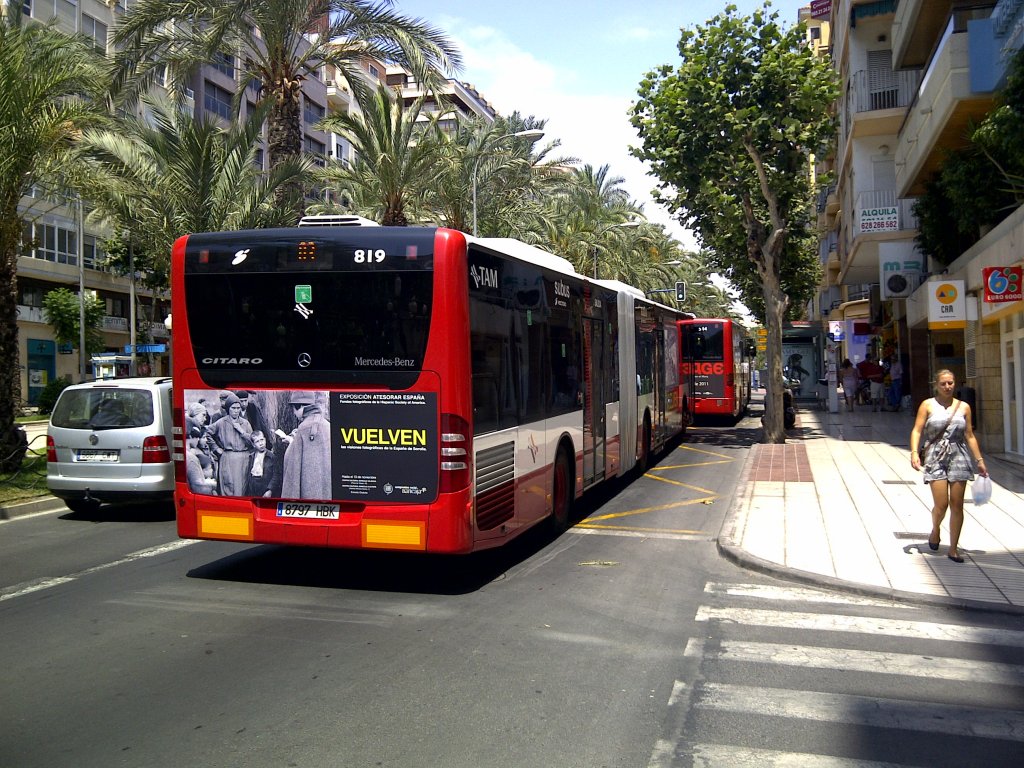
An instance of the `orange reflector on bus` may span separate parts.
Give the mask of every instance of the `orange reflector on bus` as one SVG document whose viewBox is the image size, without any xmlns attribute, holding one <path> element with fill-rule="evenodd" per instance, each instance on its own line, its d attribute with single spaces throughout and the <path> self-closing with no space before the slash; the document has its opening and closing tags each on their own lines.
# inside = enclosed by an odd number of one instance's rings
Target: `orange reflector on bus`
<svg viewBox="0 0 1024 768">
<path fill-rule="evenodd" d="M 362 543 L 364 547 L 383 547 L 416 550 L 425 550 L 425 522 L 382 522 L 378 521 L 364 522 L 362 528 Z"/>
<path fill-rule="evenodd" d="M 213 537 L 252 541 L 254 537 L 253 520 L 251 514 L 241 513 L 219 512 L 218 513 L 198 511 L 199 535 Z"/>
</svg>

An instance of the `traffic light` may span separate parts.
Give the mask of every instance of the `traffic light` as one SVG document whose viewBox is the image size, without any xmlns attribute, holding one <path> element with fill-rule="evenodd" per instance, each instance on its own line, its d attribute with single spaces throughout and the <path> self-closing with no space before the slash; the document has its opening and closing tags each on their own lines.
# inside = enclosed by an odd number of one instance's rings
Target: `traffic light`
<svg viewBox="0 0 1024 768">
<path fill-rule="evenodd" d="M 675 284 L 675 291 L 676 301 L 681 303 L 686 301 L 686 283 L 683 281 L 677 281 Z"/>
</svg>

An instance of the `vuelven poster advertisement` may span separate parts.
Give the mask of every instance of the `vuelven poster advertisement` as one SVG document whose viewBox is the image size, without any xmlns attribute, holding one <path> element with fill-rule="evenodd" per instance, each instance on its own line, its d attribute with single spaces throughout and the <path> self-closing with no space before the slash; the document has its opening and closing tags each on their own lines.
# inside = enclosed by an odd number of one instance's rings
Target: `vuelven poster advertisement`
<svg viewBox="0 0 1024 768">
<path fill-rule="evenodd" d="M 436 499 L 438 466 L 437 394 L 428 392 L 356 392 L 192 389 L 185 392 L 186 467 L 189 486 L 194 493 L 221 496 L 334 501 L 390 501 L 398 503 L 426 503 Z"/>
</svg>

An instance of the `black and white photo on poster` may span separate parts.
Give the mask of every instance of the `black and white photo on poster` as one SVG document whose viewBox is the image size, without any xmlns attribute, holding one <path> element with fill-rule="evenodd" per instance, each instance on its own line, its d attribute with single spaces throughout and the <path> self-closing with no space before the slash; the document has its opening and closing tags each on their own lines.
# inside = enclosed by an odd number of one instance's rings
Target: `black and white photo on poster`
<svg viewBox="0 0 1024 768">
<path fill-rule="evenodd" d="M 223 496 L 325 500 L 331 498 L 330 424 L 326 414 L 329 394 L 325 391 L 229 390 L 195 389 L 185 391 L 185 427 L 187 476 L 190 488 L 194 493 Z"/>
</svg>

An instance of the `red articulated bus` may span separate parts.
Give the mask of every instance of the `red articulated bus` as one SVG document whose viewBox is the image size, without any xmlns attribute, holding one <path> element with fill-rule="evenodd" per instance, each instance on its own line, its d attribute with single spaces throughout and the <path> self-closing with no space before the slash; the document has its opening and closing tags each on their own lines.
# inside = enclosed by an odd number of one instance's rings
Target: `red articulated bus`
<svg viewBox="0 0 1024 768">
<path fill-rule="evenodd" d="M 743 326 L 731 319 L 687 318 L 679 321 L 681 356 L 681 375 L 691 389 L 693 415 L 725 416 L 737 420 L 745 413 L 750 402 L 752 381 L 751 359 L 755 353 L 753 341 L 749 339 Z"/>
<path fill-rule="evenodd" d="M 558 530 L 568 525 L 572 505 L 586 490 L 641 465 L 686 428 L 688 396 L 680 384 L 677 323 L 684 315 L 622 284 L 590 280 L 576 273 L 568 261 L 515 240 L 477 239 L 445 228 L 328 226 L 312 217 L 297 228 L 196 234 L 179 238 L 171 256 L 177 525 L 181 537 L 333 547 L 466 553 L 500 545 L 545 519 Z"/>
</svg>

